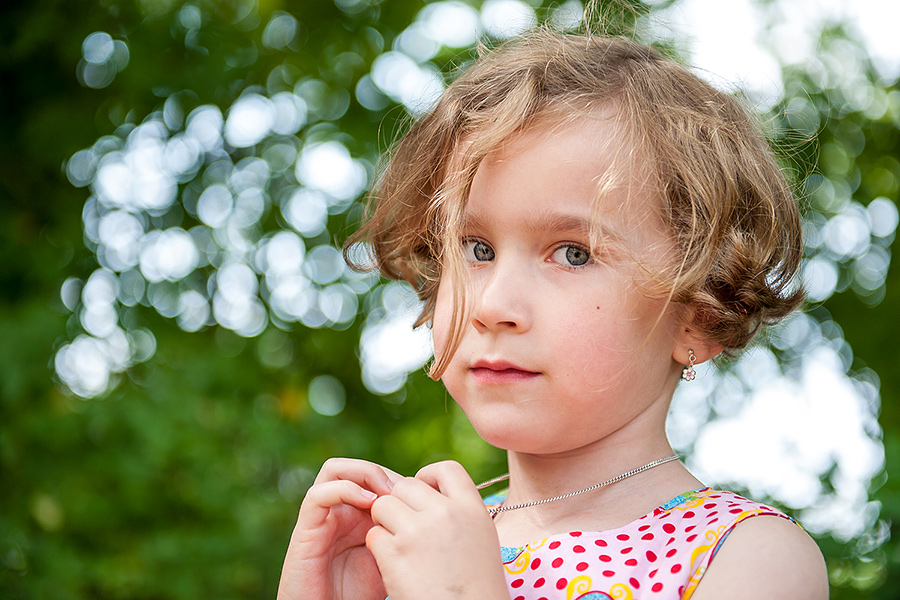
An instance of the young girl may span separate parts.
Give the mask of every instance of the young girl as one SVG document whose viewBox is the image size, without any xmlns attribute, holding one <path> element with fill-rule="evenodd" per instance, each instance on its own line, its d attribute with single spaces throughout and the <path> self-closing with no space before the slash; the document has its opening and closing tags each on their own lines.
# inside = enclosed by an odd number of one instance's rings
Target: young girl
<svg viewBox="0 0 900 600">
<path fill-rule="evenodd" d="M 426 305 L 419 321 L 433 326 L 435 358 L 432 368 L 487 443 L 508 450 L 508 492 L 484 499 L 461 465 L 450 462 L 429 465 L 410 478 L 365 461 L 336 459 L 326 462 L 303 502 L 284 565 L 278 598 L 329 600 L 501 600 L 636 598 L 827 598 L 825 565 L 815 543 L 784 514 L 728 492 L 708 490 L 677 461 L 665 436 L 665 417 L 677 383 L 694 378 L 694 365 L 746 346 L 760 326 L 787 315 L 802 299 L 794 283 L 800 257 L 800 219 L 791 194 L 762 135 L 736 101 L 650 49 L 625 40 L 540 32 L 511 41 L 479 58 L 444 94 L 436 108 L 405 135 L 377 185 L 371 218 L 351 241 L 370 242 L 382 274 L 411 283 Z"/>
</svg>

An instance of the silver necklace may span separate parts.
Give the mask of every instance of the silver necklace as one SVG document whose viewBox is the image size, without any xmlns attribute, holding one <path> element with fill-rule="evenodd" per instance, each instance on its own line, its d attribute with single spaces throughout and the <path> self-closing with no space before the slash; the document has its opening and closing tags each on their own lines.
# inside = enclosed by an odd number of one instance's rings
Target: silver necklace
<svg viewBox="0 0 900 600">
<path fill-rule="evenodd" d="M 541 500 L 506 506 L 502 505 L 487 509 L 492 517 L 501 512 L 509 511 L 543 504 L 569 498 L 581 494 L 599 489 L 613 484 L 668 462 L 679 459 L 677 455 L 673 455 L 665 458 L 657 459 L 646 464 L 616 476 L 608 480 L 601 482 L 580 490 L 557 496 Z M 489 480 L 477 485 L 476 489 L 480 490 L 500 482 L 508 480 L 510 476 L 508 473 Z"/>
</svg>

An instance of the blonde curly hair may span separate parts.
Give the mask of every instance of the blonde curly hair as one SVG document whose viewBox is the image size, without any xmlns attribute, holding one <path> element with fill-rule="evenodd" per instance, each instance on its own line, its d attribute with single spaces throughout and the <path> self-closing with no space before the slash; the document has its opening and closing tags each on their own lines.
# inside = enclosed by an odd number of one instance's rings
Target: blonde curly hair
<svg viewBox="0 0 900 600">
<path fill-rule="evenodd" d="M 670 264 L 651 274 L 652 287 L 676 303 L 692 307 L 690 324 L 698 336 L 733 353 L 745 347 L 761 327 L 787 315 L 801 303 L 804 294 L 795 281 L 802 253 L 800 217 L 796 201 L 759 126 L 734 96 L 717 90 L 684 67 L 651 48 L 626 39 L 591 35 L 571 35 L 540 29 L 484 51 L 445 92 L 434 109 L 416 123 L 398 143 L 370 195 L 368 219 L 348 241 L 344 254 L 354 268 L 377 268 L 385 277 L 409 282 L 425 303 L 417 325 L 431 321 L 442 271 L 461 272 L 460 236 L 468 191 L 481 161 L 523 130 L 542 125 L 567 122 L 612 106 L 616 117 L 628 130 L 638 157 L 649 166 L 660 206 L 653 207 L 670 233 L 675 247 Z M 449 348 L 431 368 L 432 377 L 440 377 L 464 332 L 465 290 L 457 288 Z M 374 265 L 352 260 L 348 248 L 359 241 L 369 243 Z"/>
</svg>

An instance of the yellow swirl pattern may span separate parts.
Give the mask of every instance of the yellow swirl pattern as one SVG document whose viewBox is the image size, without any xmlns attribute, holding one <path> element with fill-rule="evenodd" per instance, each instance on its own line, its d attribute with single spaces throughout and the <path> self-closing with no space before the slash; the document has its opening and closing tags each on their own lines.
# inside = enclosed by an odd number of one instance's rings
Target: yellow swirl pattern
<svg viewBox="0 0 900 600">
<path fill-rule="evenodd" d="M 719 537 L 727 527 L 723 526 L 717 531 L 708 530 L 704 535 L 711 543 L 696 547 L 691 554 L 690 567 L 692 573 L 684 592 L 682 596 L 682 600 L 686 600 L 690 598 L 706 571 L 706 558 L 709 552 L 718 543 Z M 701 566 L 695 567 L 699 560 Z"/>
<path fill-rule="evenodd" d="M 541 547 L 546 543 L 547 539 L 545 538 L 539 542 L 528 544 L 524 547 L 521 553 L 517 556 L 513 562 L 504 564 L 504 568 L 506 572 L 512 575 L 521 574 L 527 570 L 531 562 L 531 552 Z"/>
<path fill-rule="evenodd" d="M 698 560 L 703 561 L 706 555 L 710 549 L 715 547 L 718 542 L 720 535 L 726 527 L 720 527 L 718 531 L 709 530 L 705 532 L 704 537 L 711 542 L 708 544 L 697 546 L 691 553 L 690 567 L 693 571 Z"/>
<path fill-rule="evenodd" d="M 532 551 L 542 547 L 547 541 L 550 538 L 544 538 L 544 539 L 534 543 L 527 544 L 526 547 L 528 550 L 532 550 Z"/>
<path fill-rule="evenodd" d="M 614 585 L 610 590 L 610 594 L 614 599 L 619 600 L 633 600 L 632 590 L 627 586 L 623 584 L 619 583 Z"/>
<path fill-rule="evenodd" d="M 591 581 L 590 577 L 582 575 L 574 578 L 568 584 L 566 591 L 566 600 L 570 600 L 577 595 L 579 596 L 591 590 Z"/>
<path fill-rule="evenodd" d="M 531 561 L 531 554 L 527 551 L 523 551 L 515 560 L 512 564 L 508 563 L 504 565 L 506 572 L 513 575 L 522 573 L 526 571 Z"/>
</svg>

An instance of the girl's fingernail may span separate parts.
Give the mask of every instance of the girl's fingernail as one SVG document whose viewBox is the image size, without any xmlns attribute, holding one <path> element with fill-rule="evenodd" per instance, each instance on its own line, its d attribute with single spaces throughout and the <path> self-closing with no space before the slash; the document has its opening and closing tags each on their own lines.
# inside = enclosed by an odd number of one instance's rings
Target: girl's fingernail
<svg viewBox="0 0 900 600">
<path fill-rule="evenodd" d="M 373 500 L 377 499 L 378 495 L 372 491 L 363 489 L 362 491 L 361 489 L 361 494 L 365 499 L 369 500 Z"/>
</svg>

